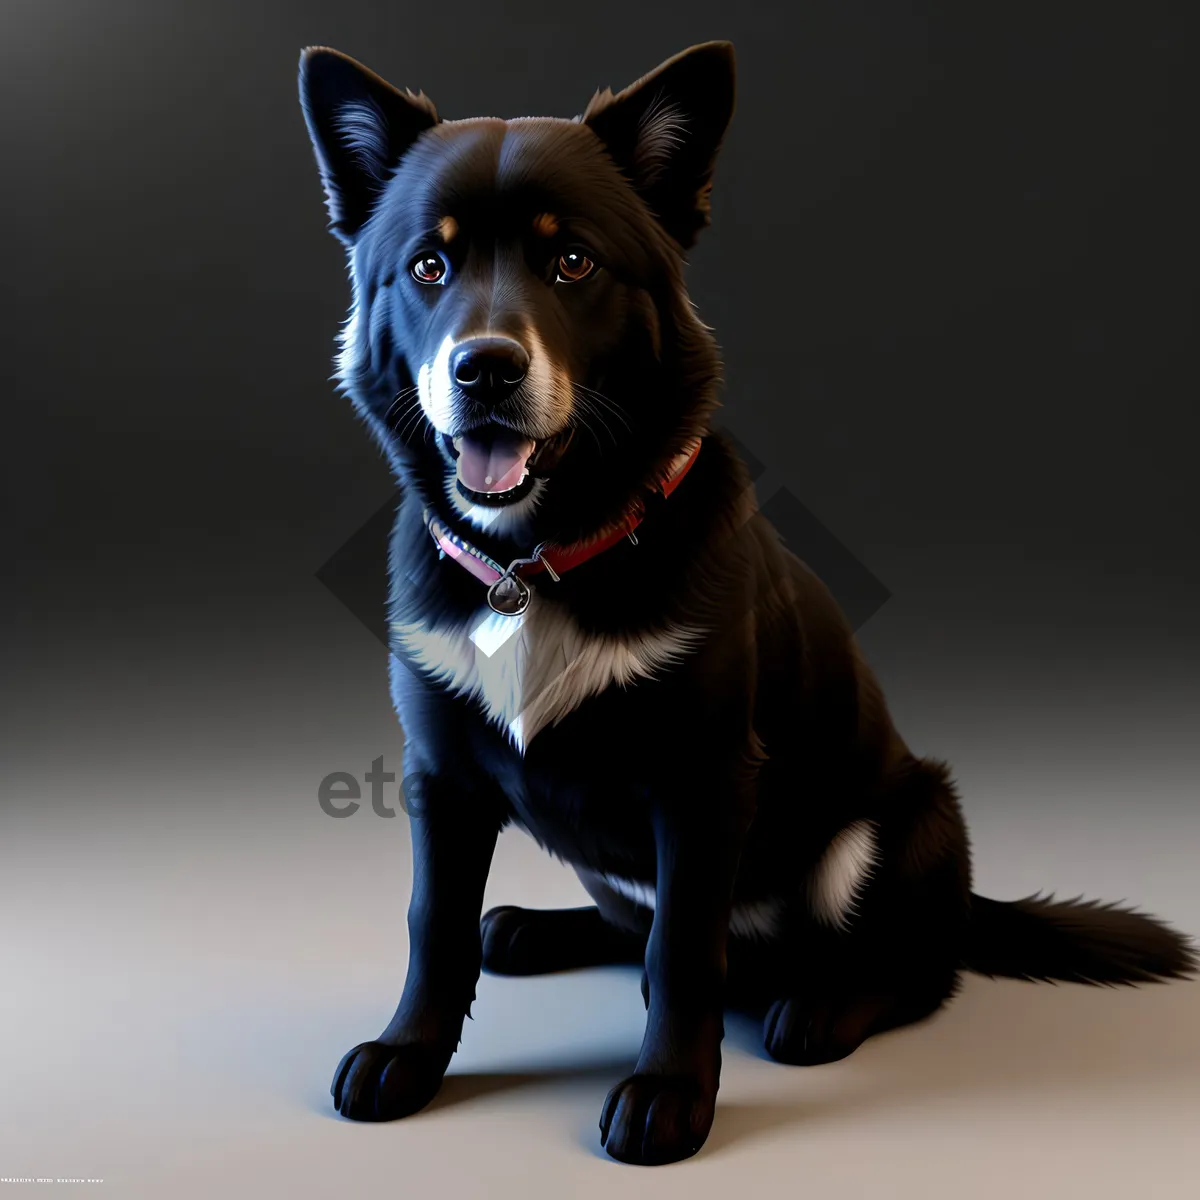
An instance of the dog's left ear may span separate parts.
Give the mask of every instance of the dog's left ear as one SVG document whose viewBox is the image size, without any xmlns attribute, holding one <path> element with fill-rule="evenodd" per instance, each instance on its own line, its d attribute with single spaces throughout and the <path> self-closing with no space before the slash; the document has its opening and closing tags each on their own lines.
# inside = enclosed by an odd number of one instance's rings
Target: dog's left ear
<svg viewBox="0 0 1200 1200">
<path fill-rule="evenodd" d="M 734 109 L 735 75 L 733 46 L 728 42 L 716 41 L 697 45 L 669 59 L 653 71 L 614 96 L 610 89 L 595 93 L 582 119 L 602 140 L 614 160 L 674 239 L 686 248 L 693 244 L 700 229 L 709 224 L 711 182 L 715 158 Z"/>
</svg>

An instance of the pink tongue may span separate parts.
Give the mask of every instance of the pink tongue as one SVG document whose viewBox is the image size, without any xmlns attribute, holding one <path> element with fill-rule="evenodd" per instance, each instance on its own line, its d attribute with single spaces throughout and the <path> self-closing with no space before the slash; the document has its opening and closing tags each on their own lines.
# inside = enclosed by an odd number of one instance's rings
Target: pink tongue
<svg viewBox="0 0 1200 1200">
<path fill-rule="evenodd" d="M 459 445 L 458 476 L 470 490 L 483 493 L 503 492 L 515 487 L 521 482 L 527 460 L 535 448 L 535 442 L 514 432 L 500 431 L 482 436 L 464 434 Z"/>
</svg>

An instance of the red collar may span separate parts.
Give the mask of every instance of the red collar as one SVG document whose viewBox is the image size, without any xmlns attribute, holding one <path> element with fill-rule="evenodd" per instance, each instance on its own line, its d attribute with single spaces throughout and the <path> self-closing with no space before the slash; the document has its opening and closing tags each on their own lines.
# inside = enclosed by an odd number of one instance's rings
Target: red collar
<svg viewBox="0 0 1200 1200">
<path fill-rule="evenodd" d="M 535 548 L 529 557 L 516 559 L 506 568 L 454 533 L 430 509 L 423 512 L 427 527 L 441 554 L 452 558 L 482 582 L 488 584 L 488 601 L 494 611 L 509 615 L 517 615 L 528 607 L 530 590 L 523 580 L 544 570 L 556 582 L 561 574 L 590 560 L 627 537 L 636 545 L 635 531 L 644 518 L 644 505 L 638 500 L 623 519 L 593 539 L 561 547 L 542 544 Z M 703 442 L 697 439 L 674 459 L 665 479 L 651 490 L 667 498 L 677 488 L 698 457 Z"/>
</svg>

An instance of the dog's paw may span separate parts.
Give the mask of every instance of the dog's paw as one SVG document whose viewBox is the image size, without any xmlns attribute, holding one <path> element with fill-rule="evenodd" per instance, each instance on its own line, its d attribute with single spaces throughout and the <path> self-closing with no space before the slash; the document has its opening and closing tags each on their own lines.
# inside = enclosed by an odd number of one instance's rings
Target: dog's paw
<svg viewBox="0 0 1200 1200">
<path fill-rule="evenodd" d="M 386 1121 L 405 1117 L 425 1107 L 438 1091 L 447 1065 L 442 1054 L 419 1044 L 393 1045 L 377 1042 L 368 1042 L 356 1046 L 345 1055 L 338 1066 L 331 1088 L 335 1109 L 346 1118 L 363 1121 Z"/>
<path fill-rule="evenodd" d="M 481 918 L 482 967 L 489 972 L 501 975 L 525 975 L 542 973 L 546 956 L 544 937 L 539 937 L 540 913 L 514 906 L 501 906 L 490 910 Z"/>
<path fill-rule="evenodd" d="M 715 1097 L 706 1095 L 698 1081 L 683 1077 L 635 1074 L 614 1087 L 607 1097 L 600 1120 L 601 1142 L 608 1154 L 621 1162 L 644 1165 L 659 1165 L 678 1161 L 694 1155 L 705 1142 L 713 1121 Z"/>
<path fill-rule="evenodd" d="M 848 1056 L 870 1035 L 872 1013 L 869 1006 L 831 999 L 818 1000 L 795 997 L 787 997 L 774 1001 L 764 1018 L 763 1039 L 765 1051 L 775 1060 L 792 1065 L 817 1065 L 835 1062 Z"/>
</svg>

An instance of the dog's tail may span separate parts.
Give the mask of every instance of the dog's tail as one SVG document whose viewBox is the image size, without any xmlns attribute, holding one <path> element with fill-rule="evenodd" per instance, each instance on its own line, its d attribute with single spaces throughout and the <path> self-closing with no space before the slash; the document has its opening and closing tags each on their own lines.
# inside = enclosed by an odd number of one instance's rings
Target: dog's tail
<svg viewBox="0 0 1200 1200">
<path fill-rule="evenodd" d="M 970 920 L 962 966 L 979 974 L 1037 981 L 1067 981 L 1098 985 L 1135 984 L 1191 977 L 1200 967 L 1192 941 L 1156 919 L 1131 909 L 1080 899 L 1061 901 L 1039 894 L 1011 902 L 1001 902 L 972 894 Z"/>
</svg>

